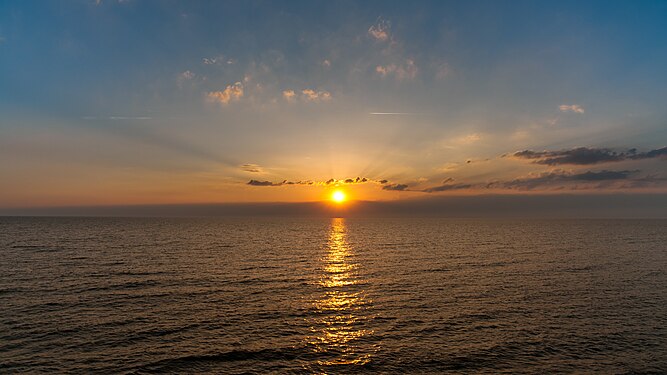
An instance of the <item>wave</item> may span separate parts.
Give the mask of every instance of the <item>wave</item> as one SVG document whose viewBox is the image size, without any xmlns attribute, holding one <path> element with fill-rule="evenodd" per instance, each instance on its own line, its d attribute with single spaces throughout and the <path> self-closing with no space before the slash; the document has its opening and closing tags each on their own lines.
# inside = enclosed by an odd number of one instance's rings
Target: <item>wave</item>
<svg viewBox="0 0 667 375">
<path fill-rule="evenodd" d="M 185 369 L 191 370 L 208 368 L 223 363 L 245 361 L 289 361 L 301 358 L 309 353 L 305 347 L 288 347 L 273 349 L 267 348 L 254 350 L 244 349 L 238 349 L 217 353 L 198 355 L 192 355 L 175 358 L 165 359 L 145 365 L 135 371 L 135 373 L 158 373 L 174 371 Z"/>
</svg>

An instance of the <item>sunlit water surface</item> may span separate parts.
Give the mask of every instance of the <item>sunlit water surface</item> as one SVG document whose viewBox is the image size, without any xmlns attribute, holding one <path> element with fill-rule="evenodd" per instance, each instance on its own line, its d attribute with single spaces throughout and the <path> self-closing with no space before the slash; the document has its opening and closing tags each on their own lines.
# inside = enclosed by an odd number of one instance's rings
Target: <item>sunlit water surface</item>
<svg viewBox="0 0 667 375">
<path fill-rule="evenodd" d="M 480 373 L 593 372 L 606 373 L 667 372 L 667 221 L 651 220 L 514 221 L 430 219 L 141 219 L 85 218 L 0 218 L 0 372 L 227 373 L 476 372 Z"/>
</svg>

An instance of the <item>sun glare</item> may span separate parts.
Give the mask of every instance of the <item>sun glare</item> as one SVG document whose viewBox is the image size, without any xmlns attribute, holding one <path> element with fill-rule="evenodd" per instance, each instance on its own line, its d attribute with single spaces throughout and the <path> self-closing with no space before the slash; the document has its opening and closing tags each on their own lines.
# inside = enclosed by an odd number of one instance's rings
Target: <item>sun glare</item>
<svg viewBox="0 0 667 375">
<path fill-rule="evenodd" d="M 336 190 L 332 195 L 332 200 L 335 202 L 340 203 L 345 201 L 346 200 L 346 196 L 345 193 L 339 190 Z"/>
</svg>

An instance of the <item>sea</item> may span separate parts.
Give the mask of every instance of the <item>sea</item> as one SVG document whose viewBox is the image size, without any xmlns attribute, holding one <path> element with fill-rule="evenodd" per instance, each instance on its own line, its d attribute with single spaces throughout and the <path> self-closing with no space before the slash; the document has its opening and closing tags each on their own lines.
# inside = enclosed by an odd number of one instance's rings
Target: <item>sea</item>
<svg viewBox="0 0 667 375">
<path fill-rule="evenodd" d="M 513 374 L 560 373 L 632 374 L 667 373 L 667 220 L 534 220 L 408 218 L 122 218 L 4 217 L 0 219 L 0 373 L 137 374 L 170 373 L 250 374 L 449 373 Z"/>
</svg>

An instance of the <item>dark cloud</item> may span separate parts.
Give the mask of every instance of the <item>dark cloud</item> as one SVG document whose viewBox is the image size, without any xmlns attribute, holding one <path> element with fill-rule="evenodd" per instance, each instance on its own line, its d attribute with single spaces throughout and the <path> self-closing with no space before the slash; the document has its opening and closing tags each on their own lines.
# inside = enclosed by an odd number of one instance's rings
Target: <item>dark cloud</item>
<svg viewBox="0 0 667 375">
<path fill-rule="evenodd" d="M 389 184 L 391 185 L 386 185 L 382 187 L 383 190 L 396 191 L 403 191 L 407 189 L 409 185 L 405 184 Z"/>
<path fill-rule="evenodd" d="M 443 185 L 432 187 L 421 190 L 423 192 L 429 193 L 446 191 L 470 189 L 474 185 L 470 184 L 454 184 L 448 183 L 452 181 L 450 178 L 443 183 Z"/>
<path fill-rule="evenodd" d="M 527 150 L 516 152 L 512 156 L 518 158 L 534 160 L 533 162 L 537 164 L 550 165 L 561 165 L 565 164 L 580 165 L 588 165 L 609 162 L 616 162 L 626 160 L 637 160 L 654 158 L 667 156 L 667 147 L 653 150 L 646 152 L 639 152 L 634 148 L 619 152 L 606 148 L 594 148 L 580 147 L 574 149 L 554 151 L 535 151 Z"/>
<path fill-rule="evenodd" d="M 366 178 L 364 178 L 356 177 L 355 179 L 349 178 L 342 181 L 343 183 L 347 184 L 364 183 L 370 181 Z M 340 180 L 337 182 L 341 182 Z"/>
<path fill-rule="evenodd" d="M 271 186 L 294 185 L 324 185 L 347 184 L 361 184 L 370 182 L 374 182 L 382 184 L 384 182 L 372 180 L 367 178 L 355 177 L 357 178 L 350 178 L 338 180 L 333 178 L 325 181 L 312 181 L 308 180 L 304 181 L 294 181 L 284 180 L 281 182 L 261 181 L 255 180 L 251 180 L 246 184 L 254 186 Z M 385 181 L 386 184 L 386 180 L 381 180 Z"/>
<path fill-rule="evenodd" d="M 254 180 L 250 180 L 247 184 L 247 185 L 256 186 L 280 186 L 284 183 L 275 183 L 268 181 L 262 181 Z"/>
<path fill-rule="evenodd" d="M 588 171 L 583 173 L 575 174 L 569 176 L 569 179 L 576 181 L 596 181 L 615 180 L 619 180 L 628 179 L 630 175 L 635 173 L 639 171 L 616 171 L 605 170 L 597 172 Z"/>
<path fill-rule="evenodd" d="M 531 189 L 542 186 L 552 186 L 556 187 L 560 184 L 575 182 L 596 182 L 611 181 L 626 180 L 639 171 L 633 171 L 625 170 L 619 171 L 603 170 L 601 171 L 588 171 L 580 173 L 571 173 L 560 171 L 547 172 L 534 177 L 516 179 L 509 181 L 491 183 L 486 186 L 490 188 L 497 187 L 525 189 Z"/>
<path fill-rule="evenodd" d="M 667 147 L 663 147 L 663 148 L 652 150 L 644 154 L 647 157 L 645 158 L 663 157 L 667 156 Z"/>
</svg>

